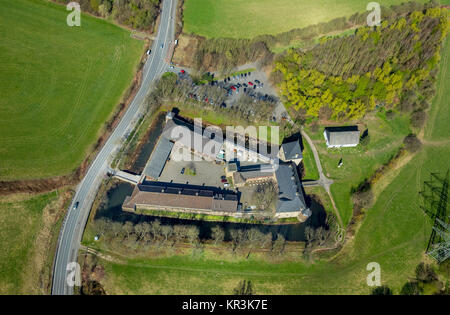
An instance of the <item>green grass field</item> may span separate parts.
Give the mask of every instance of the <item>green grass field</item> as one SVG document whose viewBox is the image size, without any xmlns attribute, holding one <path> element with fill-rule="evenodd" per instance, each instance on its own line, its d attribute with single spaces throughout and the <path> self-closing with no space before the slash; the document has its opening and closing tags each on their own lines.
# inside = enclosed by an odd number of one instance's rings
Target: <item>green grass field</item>
<svg viewBox="0 0 450 315">
<path fill-rule="evenodd" d="M 130 38 L 129 32 L 108 22 L 85 15 L 81 15 L 81 27 L 70 27 L 66 25 L 67 10 L 62 6 L 40 0 L 0 0 L 0 31 L 2 35 L 0 41 L 0 82 L 0 156 L 0 180 L 30 179 L 57 176 L 70 173 L 78 167 L 98 137 L 102 127 L 119 103 L 124 92 L 131 83 L 142 52 L 144 43 Z"/>
<path fill-rule="evenodd" d="M 307 141 L 303 141 L 303 145 L 304 147 L 302 152 L 303 156 L 303 157 L 302 161 L 305 169 L 305 174 L 303 178 L 303 180 L 317 180 L 319 179 L 319 175 L 315 161 L 314 156 Z"/>
<path fill-rule="evenodd" d="M 314 142 L 319 154 L 324 171 L 326 175 L 336 181 L 330 188 L 344 224 L 347 225 L 351 219 L 352 213 L 351 191 L 368 178 L 382 165 L 387 162 L 394 156 L 402 145 L 403 138 L 410 132 L 409 127 L 409 117 L 398 113 L 393 119 L 387 119 L 385 113 L 380 112 L 375 115 L 367 116 L 364 121 L 369 131 L 370 139 L 369 145 L 365 148 L 360 146 L 353 148 L 327 149 L 323 135 L 323 130 L 324 126 L 321 126 L 318 131 L 314 133 L 308 128 L 306 130 Z M 343 165 L 338 169 L 339 160 L 342 159 Z"/>
<path fill-rule="evenodd" d="M 276 34 L 296 28 L 301 28 L 322 22 L 326 22 L 339 17 L 348 17 L 357 12 L 364 12 L 368 2 L 357 0 L 317 0 L 313 1 L 307 0 L 186 0 L 184 6 L 184 32 L 189 33 L 195 33 L 209 38 L 216 37 L 249 38 L 264 34 Z M 379 0 L 380 5 L 388 6 L 402 3 L 405 0 Z M 419 2 L 427 2 L 423 0 Z"/>
<path fill-rule="evenodd" d="M 25 291 L 26 284 L 31 280 L 26 278 L 26 274 L 34 278 L 39 278 L 39 275 L 30 275 L 30 269 L 33 263 L 32 257 L 37 236 L 42 228 L 43 214 L 43 208 L 56 199 L 56 192 L 50 193 L 32 196 L 26 195 L 13 195 L 6 197 L 0 197 L 0 271 L 0 294 L 22 294 L 35 292 L 37 291 Z"/>
<path fill-rule="evenodd" d="M 369 262 L 378 262 L 381 268 L 381 282 L 393 289 L 394 293 L 398 294 L 405 282 L 414 276 L 414 269 L 421 260 L 431 231 L 431 225 L 419 207 L 420 201 L 418 193 L 422 188 L 423 180 L 428 180 L 431 172 L 445 172 L 448 167 L 448 156 L 450 156 L 449 135 L 442 139 L 439 132 L 448 128 L 447 120 L 449 116 L 447 100 L 444 96 L 449 94 L 450 87 L 445 80 L 449 65 L 448 60 L 450 52 L 448 39 L 442 57 L 438 86 L 442 86 L 434 100 L 430 113 L 431 117 L 443 113 L 448 116 L 426 122 L 429 135 L 425 134 L 425 143 L 423 149 L 401 168 L 397 170 L 397 175 L 386 186 L 371 209 L 367 211 L 366 217 L 354 240 L 333 262 L 321 261 L 310 263 L 295 259 L 280 263 L 270 263 L 264 260 L 250 257 L 250 259 L 222 257 L 206 252 L 202 257 L 196 257 L 175 255 L 165 258 L 143 259 L 133 259 L 124 264 L 101 261 L 106 269 L 107 276 L 103 282 L 107 293 L 176 294 L 231 294 L 241 280 L 252 280 L 256 294 L 270 293 L 275 294 L 368 294 L 372 289 L 365 284 L 368 273 L 366 267 Z M 373 132 L 371 146 L 379 149 L 390 144 Z M 378 133 L 393 127 L 390 123 L 383 127 L 382 119 L 376 119 L 380 127 Z M 390 133 L 400 135 L 405 125 L 402 121 L 397 121 L 399 129 Z M 374 167 L 373 163 L 366 166 L 370 169 Z M 356 164 L 355 168 L 360 169 L 362 164 Z M 384 154 L 389 155 L 389 149 Z M 359 163 L 369 163 L 364 160 Z"/>
</svg>

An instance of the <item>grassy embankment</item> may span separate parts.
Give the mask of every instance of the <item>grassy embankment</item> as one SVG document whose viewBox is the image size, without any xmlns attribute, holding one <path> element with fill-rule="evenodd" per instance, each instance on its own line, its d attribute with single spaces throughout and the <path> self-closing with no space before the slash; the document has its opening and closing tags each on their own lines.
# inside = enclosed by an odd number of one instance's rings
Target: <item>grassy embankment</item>
<svg viewBox="0 0 450 315">
<path fill-rule="evenodd" d="M 0 197 L 0 271 L 0 294 L 49 294 L 53 260 L 60 225 L 64 214 L 62 210 L 67 206 L 67 202 L 70 198 L 70 193 L 65 189 L 37 195 L 17 194 Z"/>
<path fill-rule="evenodd" d="M 2 62 L 0 93 L 3 97 L 0 101 L 0 161 L 0 180 L 33 179 L 69 174 L 76 169 L 91 150 L 97 139 L 104 130 L 106 122 L 120 102 L 126 89 L 131 83 L 143 50 L 144 42 L 130 38 L 129 32 L 103 20 L 82 14 L 80 27 L 70 27 L 65 23 L 68 11 L 62 6 L 39 0 L 25 0 L 7 1 L 1 0 L 0 31 L 2 35 L 0 42 L 0 58 Z"/>
</svg>

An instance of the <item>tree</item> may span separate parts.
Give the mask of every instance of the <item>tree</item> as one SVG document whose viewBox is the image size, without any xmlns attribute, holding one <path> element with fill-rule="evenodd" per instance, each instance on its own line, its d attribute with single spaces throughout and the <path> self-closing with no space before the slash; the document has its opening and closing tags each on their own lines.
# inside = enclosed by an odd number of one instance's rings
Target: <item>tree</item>
<svg viewBox="0 0 450 315">
<path fill-rule="evenodd" d="M 413 112 L 410 119 L 411 126 L 417 129 L 421 129 L 424 126 L 426 118 L 426 114 L 423 110 L 420 110 Z"/>
<path fill-rule="evenodd" d="M 418 280 L 426 283 L 434 281 L 438 278 L 432 266 L 428 264 L 421 262 L 416 268 L 415 272 L 417 281 Z"/>
<path fill-rule="evenodd" d="M 117 237 L 118 236 L 122 233 L 123 229 L 123 224 L 119 222 L 113 221 L 111 224 L 111 228 L 109 233 L 111 233 L 113 237 Z"/>
<path fill-rule="evenodd" d="M 161 228 L 161 234 L 164 236 L 165 240 L 164 242 L 166 242 L 171 235 L 173 231 L 173 229 L 171 225 L 163 225 Z"/>
<path fill-rule="evenodd" d="M 353 194 L 352 199 L 353 197 L 354 207 L 354 213 L 357 214 L 364 208 L 365 209 L 370 208 L 373 202 L 373 194 L 372 189 L 370 183 L 366 182 L 363 182 Z"/>
<path fill-rule="evenodd" d="M 129 221 L 127 221 L 123 226 L 123 230 L 125 234 L 125 237 L 128 238 L 134 231 L 134 225 Z"/>
<path fill-rule="evenodd" d="M 273 236 L 271 232 L 270 232 L 266 234 L 265 234 L 261 242 L 261 248 L 263 248 L 267 246 L 268 245 L 270 245 L 270 249 L 272 249 L 272 246 Z"/>
<path fill-rule="evenodd" d="M 176 225 L 173 227 L 174 241 L 173 245 L 177 242 L 182 241 L 186 234 L 185 231 L 185 227 L 182 225 Z"/>
<path fill-rule="evenodd" d="M 223 228 L 217 225 L 212 228 L 212 237 L 214 240 L 216 245 L 219 243 L 223 242 L 223 241 L 225 237 L 225 232 Z"/>
<path fill-rule="evenodd" d="M 283 235 L 279 233 L 278 232 L 277 237 L 274 243 L 273 250 L 277 252 L 279 253 L 277 254 L 282 254 L 284 250 L 286 241 Z"/>
<path fill-rule="evenodd" d="M 232 242 L 232 251 L 235 252 L 236 252 L 238 248 L 239 248 L 246 243 L 247 239 L 247 233 L 242 229 L 231 229 L 230 232 L 230 234 Z"/>
<path fill-rule="evenodd" d="M 404 295 L 419 295 L 423 292 L 422 291 L 417 281 L 408 281 L 403 287 L 401 291 L 401 294 Z"/>
<path fill-rule="evenodd" d="M 276 184 L 271 180 L 270 181 L 257 185 L 253 193 L 252 198 L 253 202 L 256 204 L 259 209 L 267 211 L 274 208 L 275 201 L 277 200 L 278 193 L 278 189 Z"/>
<path fill-rule="evenodd" d="M 154 240 L 158 238 L 161 234 L 161 224 L 159 220 L 157 219 L 150 223 L 150 229 Z"/>
<path fill-rule="evenodd" d="M 196 226 L 189 226 L 187 230 L 187 237 L 188 239 L 191 244 L 196 244 L 194 243 L 198 240 L 199 234 L 199 228 Z"/>
<path fill-rule="evenodd" d="M 106 219 L 102 218 L 94 221 L 96 230 L 99 235 L 103 235 L 108 234 L 108 233 L 111 229 L 111 223 L 112 223 L 110 219 Z"/>
<path fill-rule="evenodd" d="M 371 293 L 371 295 L 392 295 L 393 293 L 391 289 L 387 286 L 383 285 L 384 286 L 379 286 L 374 288 Z"/>
<path fill-rule="evenodd" d="M 305 227 L 305 238 L 308 245 L 312 244 L 312 243 L 315 239 L 315 231 L 313 227 L 309 225 Z"/>
<path fill-rule="evenodd" d="M 249 250 L 247 257 L 247 259 L 250 255 L 251 251 L 257 244 L 262 243 L 262 242 L 264 239 L 264 233 L 263 233 L 257 228 L 250 228 L 246 233 L 247 243 Z"/>
<path fill-rule="evenodd" d="M 148 223 L 144 222 L 137 224 L 134 229 L 136 234 L 137 234 L 138 240 L 144 239 L 145 234 L 148 232 L 149 232 L 150 226 Z"/>
<path fill-rule="evenodd" d="M 422 145 L 419 139 L 413 134 L 407 135 L 404 139 L 403 143 L 406 150 L 412 153 L 414 153 L 418 152 L 421 148 Z"/>
</svg>

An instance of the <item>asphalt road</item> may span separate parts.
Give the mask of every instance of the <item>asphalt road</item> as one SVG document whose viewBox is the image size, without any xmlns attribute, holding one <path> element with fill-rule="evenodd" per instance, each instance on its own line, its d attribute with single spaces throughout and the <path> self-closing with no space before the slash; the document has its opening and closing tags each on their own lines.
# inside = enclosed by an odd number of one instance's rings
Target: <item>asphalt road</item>
<svg viewBox="0 0 450 315">
<path fill-rule="evenodd" d="M 136 124 L 143 107 L 143 103 L 152 86 L 153 81 L 158 78 L 169 69 L 168 58 L 169 49 L 174 40 L 176 0 L 164 0 L 162 5 L 161 18 L 156 37 L 151 48 L 152 51 L 143 68 L 143 79 L 140 89 L 121 120 L 91 165 L 85 176 L 78 186 L 74 197 L 64 221 L 60 233 L 53 273 L 52 294 L 61 295 L 66 294 L 73 295 L 73 286 L 68 285 L 67 279 L 72 273 L 72 269 L 67 270 L 70 263 L 77 261 L 77 255 L 85 225 L 87 221 L 92 204 L 98 189 L 107 172 L 108 167 L 114 155 L 118 150 L 126 137 Z M 79 205 L 75 210 L 74 206 L 78 201 Z"/>
</svg>

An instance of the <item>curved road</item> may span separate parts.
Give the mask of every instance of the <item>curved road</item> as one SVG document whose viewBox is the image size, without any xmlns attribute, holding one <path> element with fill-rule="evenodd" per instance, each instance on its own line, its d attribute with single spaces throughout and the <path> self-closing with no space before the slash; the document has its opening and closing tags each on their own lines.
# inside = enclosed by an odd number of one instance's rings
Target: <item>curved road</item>
<svg viewBox="0 0 450 315">
<path fill-rule="evenodd" d="M 152 46 L 152 51 L 143 68 L 143 78 L 141 87 L 121 120 L 91 165 L 85 176 L 78 186 L 60 232 L 53 273 L 52 294 L 60 295 L 65 294 L 73 294 L 73 286 L 68 286 L 67 279 L 71 274 L 70 263 L 76 262 L 82 236 L 96 192 L 107 172 L 108 167 L 114 155 L 118 150 L 128 134 L 135 126 L 143 109 L 142 105 L 152 86 L 153 81 L 169 69 L 167 58 L 171 44 L 174 40 L 174 26 L 176 6 L 176 0 L 163 0 L 160 23 L 157 34 Z M 79 205 L 75 210 L 74 206 L 78 201 Z"/>
</svg>

